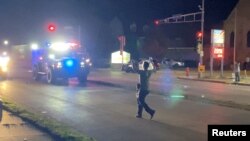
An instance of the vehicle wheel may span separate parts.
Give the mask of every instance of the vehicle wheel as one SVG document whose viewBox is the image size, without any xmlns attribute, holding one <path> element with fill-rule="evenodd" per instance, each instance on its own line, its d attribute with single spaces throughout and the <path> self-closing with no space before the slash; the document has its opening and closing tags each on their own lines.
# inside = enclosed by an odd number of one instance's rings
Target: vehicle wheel
<svg viewBox="0 0 250 141">
<path fill-rule="evenodd" d="M 47 73 L 47 83 L 51 84 L 55 84 L 56 82 L 56 78 L 54 73 L 52 69 L 50 67 Z"/>
<path fill-rule="evenodd" d="M 79 83 L 82 84 L 86 84 L 87 80 L 87 75 L 82 75 L 78 77 Z"/>
<path fill-rule="evenodd" d="M 41 78 L 41 76 L 38 72 L 38 68 L 36 67 L 34 67 L 32 72 L 33 72 L 32 76 L 34 80 L 39 81 Z"/>
</svg>

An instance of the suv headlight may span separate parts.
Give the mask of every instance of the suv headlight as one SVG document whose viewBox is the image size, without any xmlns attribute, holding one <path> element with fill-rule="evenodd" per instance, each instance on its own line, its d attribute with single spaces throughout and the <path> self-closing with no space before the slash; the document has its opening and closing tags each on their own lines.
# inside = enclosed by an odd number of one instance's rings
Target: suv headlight
<svg viewBox="0 0 250 141">
<path fill-rule="evenodd" d="M 57 62 L 56 67 L 58 68 L 62 68 L 62 62 Z"/>
<path fill-rule="evenodd" d="M 85 64 L 82 60 L 80 63 L 80 67 L 84 67 Z"/>
<path fill-rule="evenodd" d="M 90 59 L 89 58 L 85 60 L 87 62 L 85 63 L 90 63 Z"/>
</svg>

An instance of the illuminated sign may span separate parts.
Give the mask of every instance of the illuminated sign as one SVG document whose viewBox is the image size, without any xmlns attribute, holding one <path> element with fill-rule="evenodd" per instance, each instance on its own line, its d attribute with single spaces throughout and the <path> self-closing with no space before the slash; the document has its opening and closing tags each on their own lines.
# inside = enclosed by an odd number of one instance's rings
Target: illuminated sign
<svg viewBox="0 0 250 141">
<path fill-rule="evenodd" d="M 216 45 L 220 45 L 220 46 L 224 47 L 225 35 L 225 34 L 224 30 L 220 30 L 214 29 L 213 31 L 212 29 L 211 37 L 212 35 L 211 41 L 214 46 Z"/>
<path fill-rule="evenodd" d="M 117 52 L 112 53 L 111 58 L 111 63 L 114 64 L 118 64 L 125 63 L 125 64 L 129 62 L 130 60 L 130 54 L 124 51 L 123 52 L 121 56 L 120 51 L 115 51 Z"/>
<path fill-rule="evenodd" d="M 213 47 L 213 54 L 214 58 L 223 58 L 224 54 L 224 48 L 222 47 Z"/>
</svg>

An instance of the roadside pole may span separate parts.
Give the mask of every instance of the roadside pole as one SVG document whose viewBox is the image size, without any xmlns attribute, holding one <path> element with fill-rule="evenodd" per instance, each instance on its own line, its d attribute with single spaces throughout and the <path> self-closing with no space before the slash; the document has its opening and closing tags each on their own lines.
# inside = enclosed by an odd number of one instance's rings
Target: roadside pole
<svg viewBox="0 0 250 141">
<path fill-rule="evenodd" d="M 201 44 L 200 55 L 199 53 L 200 57 L 199 66 L 202 66 L 203 64 L 203 59 L 204 53 L 203 49 L 204 45 L 204 23 L 205 17 L 204 19 L 205 11 L 205 0 L 202 0 L 202 3 L 201 12 L 202 10 L 201 14 L 202 18 L 201 16 L 201 31 L 202 35 L 201 40 Z M 198 78 L 202 78 L 202 72 L 198 72 Z"/>
<path fill-rule="evenodd" d="M 221 61 L 221 70 L 220 77 L 223 78 L 224 74 L 223 75 L 224 67 L 224 56 L 222 56 Z M 224 53 L 224 48 L 223 51 Z"/>
<path fill-rule="evenodd" d="M 124 65 L 124 59 L 123 54 L 123 50 L 121 51 L 122 61 L 122 65 Z"/>
<path fill-rule="evenodd" d="M 81 26 L 79 24 L 78 29 L 78 33 L 79 43 L 80 49 L 82 47 L 81 36 Z"/>
<path fill-rule="evenodd" d="M 236 4 L 235 12 L 235 16 L 234 19 L 235 17 L 234 22 L 234 42 L 233 57 L 233 61 L 234 71 L 235 69 L 235 62 L 237 61 L 236 58 L 236 50 L 237 42 L 236 44 L 237 40 L 237 6 Z"/>
<path fill-rule="evenodd" d="M 122 66 L 124 63 L 124 54 L 123 53 L 126 42 L 126 39 L 124 35 L 122 35 L 118 37 L 118 39 L 120 43 L 120 53 L 122 60 Z"/>
<path fill-rule="evenodd" d="M 210 52 L 210 77 L 214 76 L 213 75 L 213 59 L 214 61 L 213 52 L 213 47 L 211 47 Z"/>
</svg>

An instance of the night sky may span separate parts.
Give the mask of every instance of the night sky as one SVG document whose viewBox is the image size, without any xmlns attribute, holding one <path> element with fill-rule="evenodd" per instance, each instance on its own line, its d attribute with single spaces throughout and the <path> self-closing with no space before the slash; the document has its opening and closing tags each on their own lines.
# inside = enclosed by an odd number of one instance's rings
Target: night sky
<svg viewBox="0 0 250 141">
<path fill-rule="evenodd" d="M 33 40 L 39 40 L 40 35 L 44 35 L 46 23 L 50 22 L 54 22 L 60 25 L 81 25 L 85 33 L 83 36 L 87 37 L 87 34 L 91 35 L 91 29 L 96 30 L 96 27 L 102 23 L 109 22 L 115 17 L 119 17 L 124 25 L 125 31 L 131 22 L 136 22 L 140 26 L 147 24 L 152 24 L 154 20 L 168 17 L 174 14 L 182 14 L 195 12 L 199 11 L 198 5 L 201 4 L 201 0 L 0 0 L 0 40 L 8 39 L 14 44 L 27 43 Z M 222 22 L 228 15 L 238 0 L 206 0 L 206 27 L 208 28 Z"/>
</svg>

